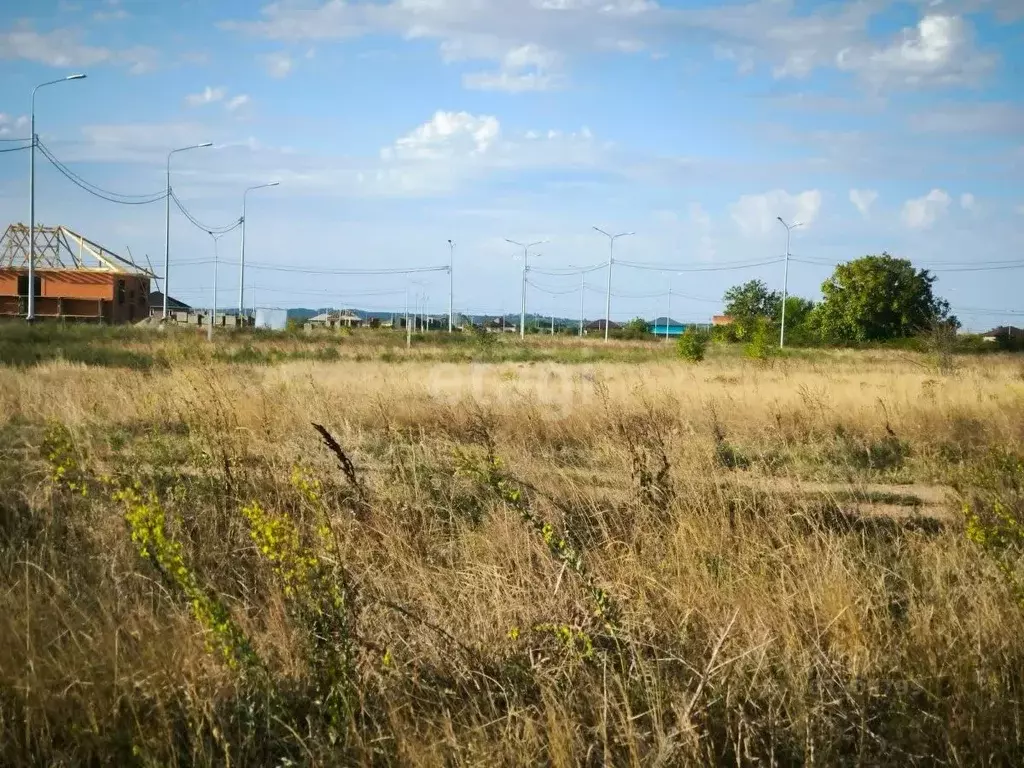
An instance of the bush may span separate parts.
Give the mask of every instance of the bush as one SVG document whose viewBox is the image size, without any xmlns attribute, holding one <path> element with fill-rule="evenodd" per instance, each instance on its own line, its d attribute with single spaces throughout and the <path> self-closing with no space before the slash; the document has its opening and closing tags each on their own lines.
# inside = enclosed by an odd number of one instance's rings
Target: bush
<svg viewBox="0 0 1024 768">
<path fill-rule="evenodd" d="M 699 330 L 694 326 L 689 326 L 679 338 L 677 341 L 677 352 L 681 358 L 690 362 L 701 362 L 704 358 L 707 346 L 710 340 L 710 336 L 707 332 Z"/>
<path fill-rule="evenodd" d="M 652 336 L 648 322 L 642 318 L 637 317 L 623 325 L 616 337 L 626 340 L 642 340 L 651 338 Z"/>
<path fill-rule="evenodd" d="M 744 354 L 749 358 L 763 362 L 767 362 L 777 354 L 774 335 L 774 325 L 765 319 L 760 317 L 755 325 L 749 342 L 745 345 Z"/>
</svg>

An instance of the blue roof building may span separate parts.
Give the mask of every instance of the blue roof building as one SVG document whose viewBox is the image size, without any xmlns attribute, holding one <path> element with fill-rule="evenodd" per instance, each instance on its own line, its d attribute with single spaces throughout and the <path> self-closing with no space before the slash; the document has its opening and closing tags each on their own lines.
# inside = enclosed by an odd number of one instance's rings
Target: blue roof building
<svg viewBox="0 0 1024 768">
<path fill-rule="evenodd" d="M 686 324 L 680 322 L 668 317 L 663 316 L 655 319 L 648 326 L 650 331 L 657 336 L 663 337 L 667 335 L 670 337 L 682 335 L 686 328 Z"/>
</svg>

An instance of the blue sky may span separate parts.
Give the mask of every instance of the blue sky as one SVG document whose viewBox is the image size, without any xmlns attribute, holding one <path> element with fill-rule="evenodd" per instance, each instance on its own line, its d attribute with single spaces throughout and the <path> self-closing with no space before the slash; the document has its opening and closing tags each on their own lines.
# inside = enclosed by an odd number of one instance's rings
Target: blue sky
<svg viewBox="0 0 1024 768">
<path fill-rule="evenodd" d="M 779 0 L 720 3 L 638 0 L 343 0 L 269 3 L 130 0 L 8 0 L 0 6 L 0 139 L 27 137 L 30 93 L 36 84 L 81 70 L 89 78 L 39 90 L 36 111 L 39 139 L 67 166 L 99 187 L 128 194 L 160 193 L 168 149 L 208 141 L 216 146 L 174 155 L 172 186 L 196 219 L 215 227 L 239 219 L 244 188 L 273 180 L 281 184 L 248 197 L 246 279 L 260 305 L 402 308 L 407 287 L 436 312 L 447 309 L 447 275 L 342 276 L 326 270 L 445 265 L 449 238 L 455 239 L 455 307 L 472 313 L 519 310 L 521 265 L 505 240 L 549 240 L 531 262 L 530 310 L 572 316 L 579 312 L 579 276 L 541 273 L 605 261 L 608 242 L 591 227 L 637 233 L 616 243 L 617 260 L 679 267 L 668 272 L 615 266 L 613 319 L 665 314 L 671 285 L 673 317 L 706 321 L 727 286 L 755 277 L 781 289 L 783 265 L 736 266 L 775 260 L 785 252 L 785 232 L 775 216 L 805 223 L 793 236 L 789 291 L 814 298 L 832 263 L 884 250 L 935 270 L 939 287 L 969 328 L 1022 322 L 1024 269 L 978 269 L 1024 258 L 1024 4 L 1018 0 L 941 0 L 816 3 Z M 68 226 L 116 251 L 150 259 L 162 274 L 164 205 L 116 205 L 82 192 L 37 154 L 37 222 Z M 212 301 L 214 240 L 172 209 L 171 294 L 201 306 Z M 28 151 L 0 153 L 0 224 L 27 220 Z M 218 304 L 237 303 L 238 231 L 218 240 Z M 603 317 L 606 270 L 587 274 L 586 315 Z M 260 265 L 289 265 L 306 271 L 261 270 Z"/>
</svg>

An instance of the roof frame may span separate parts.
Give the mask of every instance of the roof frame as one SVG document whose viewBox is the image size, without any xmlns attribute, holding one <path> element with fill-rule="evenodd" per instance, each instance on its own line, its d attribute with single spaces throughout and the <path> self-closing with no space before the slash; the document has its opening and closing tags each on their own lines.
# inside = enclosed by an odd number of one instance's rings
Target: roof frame
<svg viewBox="0 0 1024 768">
<path fill-rule="evenodd" d="M 114 273 L 125 273 L 154 278 L 155 274 L 144 268 L 64 226 L 51 227 L 39 226 L 34 229 L 35 251 L 35 268 L 42 269 L 73 270 Z M 25 224 L 9 224 L 0 241 L 0 268 L 28 268 L 30 255 L 29 229 Z"/>
</svg>

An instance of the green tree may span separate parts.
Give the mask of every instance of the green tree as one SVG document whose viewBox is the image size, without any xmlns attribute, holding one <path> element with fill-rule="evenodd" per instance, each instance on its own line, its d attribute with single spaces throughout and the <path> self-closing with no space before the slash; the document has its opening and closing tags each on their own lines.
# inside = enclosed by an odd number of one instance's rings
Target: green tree
<svg viewBox="0 0 1024 768">
<path fill-rule="evenodd" d="M 762 280 L 752 280 L 741 285 L 730 288 L 724 293 L 725 314 L 732 318 L 736 337 L 741 340 L 749 339 L 758 327 L 760 321 L 764 319 L 777 322 L 781 313 L 781 294 L 776 291 L 770 291 Z"/>
<path fill-rule="evenodd" d="M 833 342 L 856 341 L 878 341 L 913 336 L 941 323 L 956 328 L 959 324 L 955 317 L 950 317 L 948 302 L 934 295 L 932 287 L 935 279 L 927 270 L 916 270 L 909 260 L 896 258 L 884 252 L 880 255 L 870 255 L 837 266 L 833 274 L 822 286 L 823 300 L 814 311 L 814 324 L 824 339 Z"/>
<path fill-rule="evenodd" d="M 677 353 L 681 358 L 690 362 L 700 362 L 704 359 L 707 346 L 710 340 L 710 334 L 690 324 L 677 341 Z"/>
<path fill-rule="evenodd" d="M 637 317 L 624 324 L 619 334 L 620 338 L 630 340 L 645 339 L 651 336 L 649 323 L 641 317 Z"/>
<path fill-rule="evenodd" d="M 811 321 L 816 304 L 811 300 L 796 296 L 788 296 L 786 300 L 786 313 L 785 317 L 786 333 L 786 344 L 806 344 L 814 342 L 817 335 Z"/>
</svg>

